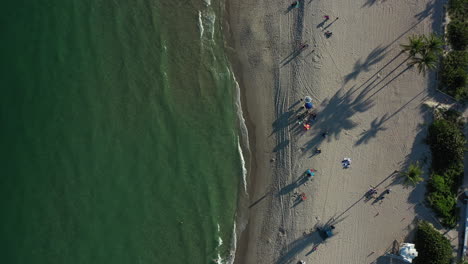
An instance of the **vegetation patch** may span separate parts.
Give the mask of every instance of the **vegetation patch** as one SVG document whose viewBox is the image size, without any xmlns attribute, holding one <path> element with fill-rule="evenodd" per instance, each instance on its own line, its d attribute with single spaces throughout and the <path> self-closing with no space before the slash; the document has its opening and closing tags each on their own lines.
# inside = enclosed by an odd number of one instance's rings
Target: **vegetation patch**
<svg viewBox="0 0 468 264">
<path fill-rule="evenodd" d="M 449 23 L 448 26 L 448 38 L 451 45 L 453 49 L 458 50 L 465 50 L 468 44 L 468 21 L 458 20 L 460 19 L 455 19 Z"/>
<path fill-rule="evenodd" d="M 449 240 L 446 238 L 439 232 L 429 223 L 424 221 L 422 221 L 418 224 L 418 228 L 416 232 L 415 243 L 415 247 L 418 252 L 418 256 L 414 259 L 413 263 L 418 264 L 447 264 L 451 263 L 452 253 L 452 249 Z"/>
<path fill-rule="evenodd" d="M 449 0 L 448 13 L 450 18 L 450 22 L 447 26 L 447 38 L 452 49 L 442 60 L 442 66 L 440 70 L 441 76 L 440 89 L 458 100 L 464 100 L 468 99 L 468 84 L 467 80 L 468 62 L 467 56 L 468 38 L 468 0 Z"/>
<path fill-rule="evenodd" d="M 467 71 L 468 67 L 468 51 L 451 51 L 443 58 L 442 62 L 442 66 L 440 71 L 441 81 L 441 89 L 458 100 L 468 97 L 467 81 L 468 77 Z"/>
<path fill-rule="evenodd" d="M 463 176 L 463 162 L 466 140 L 462 131 L 464 124 L 459 113 L 453 110 L 436 111 L 435 120 L 430 126 L 427 141 L 430 147 L 432 154 L 432 174 L 429 180 L 427 200 L 436 213 L 442 219 L 442 224 L 448 227 L 455 227 L 458 217 L 458 212 L 456 207 L 457 191 Z"/>
</svg>

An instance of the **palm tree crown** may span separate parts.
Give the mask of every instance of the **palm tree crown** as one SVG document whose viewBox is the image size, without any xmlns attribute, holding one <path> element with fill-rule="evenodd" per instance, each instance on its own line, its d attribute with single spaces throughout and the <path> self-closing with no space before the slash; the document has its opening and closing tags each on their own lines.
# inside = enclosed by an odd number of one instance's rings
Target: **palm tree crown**
<svg viewBox="0 0 468 264">
<path fill-rule="evenodd" d="M 420 36 L 417 35 L 413 35 L 408 38 L 409 42 L 408 44 L 401 44 L 401 46 L 403 49 L 403 51 L 405 51 L 409 52 L 410 57 L 414 56 L 424 50 L 424 38 Z"/>
<path fill-rule="evenodd" d="M 423 171 L 418 162 L 414 163 L 411 163 L 408 169 L 408 171 L 402 173 L 402 176 L 405 176 L 405 184 L 414 186 L 418 183 L 422 181 L 424 179 L 420 176 L 423 174 Z"/>
<path fill-rule="evenodd" d="M 423 75 L 425 75 L 427 70 L 432 70 L 436 68 L 437 64 L 437 56 L 433 53 L 427 52 L 425 52 L 419 56 L 416 56 L 412 58 L 412 63 L 411 61 L 410 65 L 416 65 L 418 69 L 419 73 L 423 73 Z"/>
<path fill-rule="evenodd" d="M 435 34 L 433 33 L 428 36 L 424 36 L 424 45 L 425 51 L 431 53 L 438 54 L 442 52 L 444 43 L 442 39 L 438 36 Z"/>
<path fill-rule="evenodd" d="M 434 34 L 430 34 L 429 36 L 421 35 L 413 35 L 408 38 L 408 44 L 401 44 L 402 49 L 403 47 L 403 52 L 408 51 L 409 55 L 408 59 L 413 59 L 409 64 L 410 66 L 417 65 L 419 73 L 423 73 L 425 75 L 427 70 L 431 70 L 436 68 L 438 60 L 438 55 L 442 52 L 444 43 L 441 38 Z"/>
</svg>

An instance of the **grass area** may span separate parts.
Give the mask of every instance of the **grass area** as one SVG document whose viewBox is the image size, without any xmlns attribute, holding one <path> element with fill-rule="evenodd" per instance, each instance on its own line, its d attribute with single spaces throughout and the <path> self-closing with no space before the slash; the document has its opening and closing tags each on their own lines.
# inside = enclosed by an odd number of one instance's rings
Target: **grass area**
<svg viewBox="0 0 468 264">
<path fill-rule="evenodd" d="M 463 162 L 466 140 L 463 134 L 463 128 L 464 124 L 459 113 L 453 110 L 436 111 L 434 122 L 430 126 L 427 142 L 430 146 L 432 157 L 432 174 L 429 180 L 427 199 L 430 205 L 441 219 L 442 224 L 451 228 L 455 227 L 458 219 L 458 212 L 456 207 L 457 191 L 463 176 Z"/>
</svg>

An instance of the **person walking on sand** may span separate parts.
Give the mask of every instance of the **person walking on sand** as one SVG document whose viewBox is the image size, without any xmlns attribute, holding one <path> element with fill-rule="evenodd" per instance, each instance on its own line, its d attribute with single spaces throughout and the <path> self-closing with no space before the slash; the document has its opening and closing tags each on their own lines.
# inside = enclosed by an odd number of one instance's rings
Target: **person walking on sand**
<svg viewBox="0 0 468 264">
<path fill-rule="evenodd" d="M 290 7 L 291 8 L 298 8 L 299 6 L 299 1 L 296 1 L 292 3 Z"/>
</svg>

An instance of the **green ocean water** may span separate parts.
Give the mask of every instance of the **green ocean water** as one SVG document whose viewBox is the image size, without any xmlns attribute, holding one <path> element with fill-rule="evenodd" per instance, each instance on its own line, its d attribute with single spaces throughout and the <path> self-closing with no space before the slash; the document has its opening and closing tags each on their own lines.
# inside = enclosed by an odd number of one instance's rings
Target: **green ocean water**
<svg viewBox="0 0 468 264">
<path fill-rule="evenodd" d="M 241 159 L 238 150 L 238 125 L 234 96 L 236 88 L 223 51 L 221 26 L 222 2 L 144 0 L 128 1 L 111 0 L 49 1 L 18 0 L 3 3 L 1 13 L 1 121 L 0 246 L 2 263 L 87 263 L 208 263 L 219 255 L 227 256 L 231 250 L 237 200 L 242 180 Z"/>
</svg>

